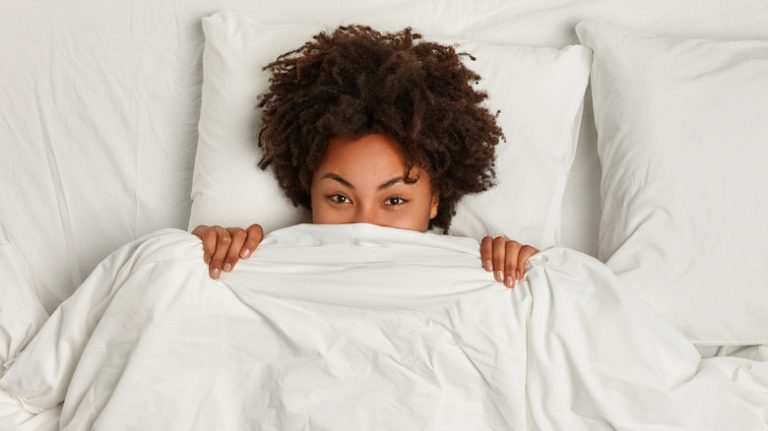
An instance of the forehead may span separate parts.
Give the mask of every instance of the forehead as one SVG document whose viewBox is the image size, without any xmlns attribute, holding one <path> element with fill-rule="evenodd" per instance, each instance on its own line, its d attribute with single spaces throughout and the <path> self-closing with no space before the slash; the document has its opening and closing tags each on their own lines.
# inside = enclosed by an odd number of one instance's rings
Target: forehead
<svg viewBox="0 0 768 431">
<path fill-rule="evenodd" d="M 405 174 L 406 158 L 399 143 L 386 135 L 380 134 L 369 134 L 359 137 L 337 137 L 330 139 L 315 174 L 322 175 L 331 172 L 338 174 L 348 179 L 356 178 L 358 180 L 377 180 Z M 424 173 L 422 169 L 414 167 L 411 173 L 420 175 Z"/>
<path fill-rule="evenodd" d="M 385 135 L 379 134 L 368 134 L 357 138 L 347 137 L 337 137 L 330 139 L 322 159 L 321 164 L 345 165 L 376 164 L 401 167 L 405 167 L 405 158 L 398 142 Z"/>
</svg>

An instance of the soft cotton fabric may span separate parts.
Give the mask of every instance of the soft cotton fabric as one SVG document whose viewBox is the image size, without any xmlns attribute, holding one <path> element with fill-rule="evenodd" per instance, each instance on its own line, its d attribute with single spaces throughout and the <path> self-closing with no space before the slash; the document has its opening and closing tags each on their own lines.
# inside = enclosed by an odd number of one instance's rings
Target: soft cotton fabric
<svg viewBox="0 0 768 431">
<path fill-rule="evenodd" d="M 450 228 L 452 234 L 481 238 L 486 235 L 505 235 L 538 248 L 560 244 L 562 203 L 568 176 L 575 154 L 591 58 L 589 50 L 579 46 L 563 48 L 510 46 L 442 39 L 425 34 L 425 39 L 449 44 L 459 43 L 458 50 L 472 54 L 478 60 L 464 63 L 482 76 L 479 87 L 490 95 L 486 105 L 491 112 L 501 111 L 497 119 L 507 139 L 499 145 L 496 166 L 498 185 L 487 192 L 462 198 Z M 204 78 L 198 143 L 192 191 L 193 200 L 189 230 L 200 224 L 248 227 L 252 223 L 260 223 L 267 231 L 309 220 L 306 211 L 295 208 L 284 195 L 270 171 L 262 171 L 256 166 L 261 155 L 254 137 L 259 126 L 260 112 L 255 109 L 258 94 L 266 92 L 268 75 L 262 68 L 283 53 L 299 47 L 316 33 L 334 28 L 303 25 L 266 25 L 244 14 L 224 11 L 205 18 L 202 23 L 206 38 L 203 60 Z M 383 30 L 402 30 L 385 26 Z"/>
<path fill-rule="evenodd" d="M 16 355 L 32 338 L 49 316 L 39 299 L 32 280 L 32 272 L 16 246 L 5 239 L 0 227 L 0 287 L 2 291 L 0 298 L 0 376 L 13 362 Z"/>
<path fill-rule="evenodd" d="M 762 344 L 768 342 L 768 197 L 765 189 L 768 184 L 768 78 L 768 40 L 715 40 L 661 37 L 590 20 L 576 26 L 581 40 L 595 51 L 591 84 L 598 138 L 598 149 L 603 171 L 601 183 L 602 209 L 599 243 L 599 258 L 607 263 L 620 279 L 697 344 Z"/>
<path fill-rule="evenodd" d="M 529 430 L 766 429 L 766 362 L 743 359 L 725 364 L 703 361 L 683 335 L 656 317 L 597 260 L 569 249 L 551 248 L 531 257 L 525 280 L 514 289 L 506 288 L 481 268 L 477 241 L 357 223 L 353 225 L 300 225 L 270 233 L 254 255 L 218 280 L 209 279 L 198 238 L 178 230 L 164 230 L 131 243 L 114 252 L 56 312 L 0 381 L 0 411 L 17 405 L 11 418 L 50 419 L 61 407 L 60 429 L 261 429 L 265 430 L 378 429 L 502 429 Z"/>
<path fill-rule="evenodd" d="M 200 115 L 204 38 L 200 19 L 220 10 L 236 10 L 270 24 L 289 23 L 332 26 L 345 21 L 396 28 L 408 25 L 428 34 L 500 44 L 559 48 L 580 43 L 572 27 L 587 16 L 684 36 L 696 35 L 729 39 L 768 39 L 768 11 L 763 0 L 740 0 L 736 3 L 719 0 L 618 0 L 568 1 L 558 0 L 482 1 L 406 0 L 393 5 L 387 0 L 319 2 L 312 0 L 295 0 L 290 2 L 222 0 L 213 4 L 207 0 L 158 0 L 137 4 L 115 0 L 81 0 L 59 7 L 49 2 L 5 2 L 0 17 L 0 53 L 0 224 L 9 245 L 0 252 L 15 262 L 11 268 L 28 268 L 30 272 L 5 272 L 10 279 L 23 280 L 25 290 L 50 313 L 69 296 L 103 258 L 125 243 L 162 227 L 187 228 L 191 203 L 190 194 Z M 591 102 L 587 95 L 576 157 L 564 196 L 562 244 L 596 256 L 600 212 L 599 189 L 600 172 Z M 0 326 L 9 335 L 0 342 L 0 351 L 9 352 L 9 359 L 19 352 L 29 333 L 38 330 L 34 308 L 28 308 L 26 328 Z M 9 283 L 0 285 L 0 306 L 19 312 L 29 305 L 12 301 Z"/>
</svg>

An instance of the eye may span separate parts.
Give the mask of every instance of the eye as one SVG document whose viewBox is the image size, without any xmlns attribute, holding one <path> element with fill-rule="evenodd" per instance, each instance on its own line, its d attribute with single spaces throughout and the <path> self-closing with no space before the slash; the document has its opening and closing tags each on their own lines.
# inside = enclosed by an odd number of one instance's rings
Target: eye
<svg viewBox="0 0 768 431">
<path fill-rule="evenodd" d="M 408 201 L 400 197 L 390 197 L 385 201 L 387 206 L 388 205 L 395 206 L 402 205 Z"/>
<path fill-rule="evenodd" d="M 336 203 L 342 203 L 340 204 L 349 203 L 350 199 L 345 196 L 340 194 L 334 194 L 326 196 L 330 199 L 330 200 Z"/>
</svg>

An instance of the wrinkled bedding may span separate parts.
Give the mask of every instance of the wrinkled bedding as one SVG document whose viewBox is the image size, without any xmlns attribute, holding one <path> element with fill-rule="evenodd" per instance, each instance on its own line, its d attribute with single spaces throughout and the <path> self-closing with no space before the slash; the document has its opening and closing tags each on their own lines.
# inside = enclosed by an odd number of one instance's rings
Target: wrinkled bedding
<svg viewBox="0 0 768 431">
<path fill-rule="evenodd" d="M 163 229 L 136 240 L 113 252 L 57 310 L 0 379 L 0 429 L 119 429 L 400 430 L 683 430 L 756 430 L 768 428 L 768 362 L 763 358 L 713 358 L 702 361 L 696 349 L 627 290 L 603 264 L 583 253 L 563 248 L 549 248 L 530 258 L 525 279 L 514 289 L 507 289 L 481 268 L 477 241 L 362 224 L 346 225 L 300 225 L 269 233 L 254 255 L 218 280 L 209 280 L 198 237 L 177 229 Z"/>
</svg>

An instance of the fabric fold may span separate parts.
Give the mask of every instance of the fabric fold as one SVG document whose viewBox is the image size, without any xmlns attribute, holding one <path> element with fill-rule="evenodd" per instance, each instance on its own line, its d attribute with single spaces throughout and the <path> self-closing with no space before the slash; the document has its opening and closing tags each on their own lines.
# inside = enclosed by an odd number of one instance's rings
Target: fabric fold
<svg viewBox="0 0 768 431">
<path fill-rule="evenodd" d="M 177 229 L 162 230 L 126 245 L 109 256 L 54 314 L 0 381 L 0 389 L 47 414 L 61 402 L 60 429 L 245 429 L 472 429 L 591 430 L 698 429 L 763 429 L 768 397 L 759 377 L 768 364 L 742 358 L 734 365 L 705 363 L 684 336 L 659 318 L 599 261 L 581 253 L 558 247 L 541 251 L 529 260 L 526 277 L 513 289 L 506 288 L 481 268 L 476 240 L 362 225 L 299 225 L 269 233 L 254 254 L 218 280 L 209 279 L 199 238 Z M 737 381 L 725 374 L 749 370 L 751 374 Z"/>
</svg>

